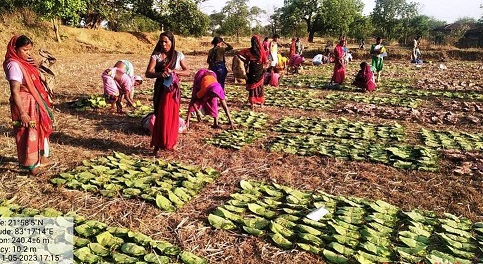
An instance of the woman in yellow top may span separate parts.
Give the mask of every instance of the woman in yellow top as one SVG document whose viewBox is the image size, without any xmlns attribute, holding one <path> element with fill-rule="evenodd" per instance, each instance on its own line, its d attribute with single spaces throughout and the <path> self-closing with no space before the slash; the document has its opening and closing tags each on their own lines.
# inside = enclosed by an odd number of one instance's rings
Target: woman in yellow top
<svg viewBox="0 0 483 264">
<path fill-rule="evenodd" d="M 209 65 L 209 70 L 215 72 L 217 77 L 218 83 L 222 86 L 223 90 L 225 86 L 225 81 L 227 74 L 227 69 L 225 61 L 225 52 L 234 49 L 231 45 L 225 42 L 224 42 L 223 38 L 219 37 L 214 37 L 211 43 L 213 46 L 213 48 L 209 50 L 208 55 L 207 62 Z M 226 47 L 223 47 L 222 44 L 226 44 Z"/>
</svg>

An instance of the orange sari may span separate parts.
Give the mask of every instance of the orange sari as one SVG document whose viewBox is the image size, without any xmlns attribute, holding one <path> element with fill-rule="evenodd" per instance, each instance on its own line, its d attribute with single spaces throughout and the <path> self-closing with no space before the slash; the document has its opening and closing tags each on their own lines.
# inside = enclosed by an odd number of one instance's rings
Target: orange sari
<svg viewBox="0 0 483 264">
<path fill-rule="evenodd" d="M 19 65 L 23 75 L 24 81 L 20 89 L 20 97 L 22 101 L 21 109 L 18 109 L 13 99 L 13 96 L 10 97 L 10 104 L 12 121 L 20 121 L 20 112 L 27 113 L 33 122 L 35 122 L 35 127 L 23 127 L 14 125 L 14 130 L 17 148 L 18 159 L 21 167 L 32 169 L 40 164 L 40 156 L 49 156 L 49 137 L 52 133 L 53 119 L 52 113 L 50 109 L 51 105 L 48 99 L 48 94 L 40 80 L 38 69 L 25 60 L 19 57 L 15 50 L 15 42 L 19 36 L 14 36 L 9 42 L 3 65 L 5 71 L 7 71 L 7 64 L 11 62 L 15 62 Z"/>
</svg>

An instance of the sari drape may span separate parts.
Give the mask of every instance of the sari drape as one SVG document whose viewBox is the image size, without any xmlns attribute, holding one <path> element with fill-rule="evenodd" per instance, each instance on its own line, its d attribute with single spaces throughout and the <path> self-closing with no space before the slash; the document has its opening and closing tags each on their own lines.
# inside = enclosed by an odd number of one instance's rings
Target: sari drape
<svg viewBox="0 0 483 264">
<path fill-rule="evenodd" d="M 343 62 L 344 51 L 342 45 L 337 45 L 334 49 L 335 60 L 334 63 L 334 69 L 333 73 L 332 80 L 335 83 L 341 84 L 344 82 L 346 73 L 346 68 Z"/>
<path fill-rule="evenodd" d="M 155 82 L 153 99 L 155 119 L 150 147 L 156 147 L 160 149 L 165 149 L 172 150 L 176 146 L 178 138 L 180 98 L 179 78 L 176 74 L 172 73 L 172 81 L 168 88 L 164 83 L 166 79 L 162 78 L 157 78 Z M 158 61 L 155 67 L 155 71 L 160 72 L 167 67 L 165 61 Z M 174 69 L 174 65 L 172 63 L 169 67 Z M 177 51 L 174 56 L 178 56 Z"/>
<path fill-rule="evenodd" d="M 25 83 L 21 83 L 20 94 L 22 104 L 19 110 L 16 106 L 12 96 L 10 98 L 10 105 L 12 120 L 15 123 L 19 123 L 22 112 L 28 114 L 32 122 L 35 122 L 35 127 L 22 127 L 14 124 L 14 132 L 16 141 L 18 158 L 20 166 L 31 169 L 39 165 L 41 156 L 48 156 L 50 152 L 49 143 L 49 137 L 52 133 L 53 129 L 53 116 L 50 109 L 51 105 L 48 99 L 48 94 L 45 88 L 41 82 L 38 69 L 30 63 L 18 56 L 15 50 L 15 42 L 19 36 L 13 36 L 8 44 L 3 66 L 6 73 L 7 71 L 7 65 L 12 62 L 17 63 L 22 71 L 23 78 Z"/>
<path fill-rule="evenodd" d="M 188 111 L 191 112 L 195 111 L 195 109 L 203 109 L 204 113 L 215 118 L 218 117 L 218 99 L 225 100 L 225 94 L 224 90 L 221 85 L 216 79 L 216 73 L 210 70 L 204 69 L 200 69 L 195 76 L 193 84 L 192 96 L 191 100 L 189 104 Z"/>
<path fill-rule="evenodd" d="M 364 68 L 359 71 L 353 83 L 356 87 L 362 88 L 366 90 L 371 92 L 375 90 L 376 89 L 376 85 L 374 79 L 374 75 L 371 70 L 371 66 L 367 64 L 366 64 Z"/>
<path fill-rule="evenodd" d="M 248 67 L 246 89 L 249 93 L 248 98 L 249 102 L 253 104 L 264 104 L 264 92 L 263 88 L 264 78 L 264 70 L 263 65 L 266 61 L 266 57 L 261 44 L 259 36 L 255 35 L 251 37 L 256 39 L 256 45 L 252 44 L 251 48 L 240 50 L 238 54 L 248 59 Z M 254 51 L 256 52 L 254 55 Z"/>
</svg>

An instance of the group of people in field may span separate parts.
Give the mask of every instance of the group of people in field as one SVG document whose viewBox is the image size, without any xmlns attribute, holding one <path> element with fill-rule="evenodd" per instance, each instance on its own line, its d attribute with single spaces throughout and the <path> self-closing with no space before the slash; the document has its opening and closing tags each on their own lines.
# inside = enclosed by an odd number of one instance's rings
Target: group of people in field
<svg viewBox="0 0 483 264">
<path fill-rule="evenodd" d="M 175 36 L 170 32 L 162 32 L 152 53 L 144 77 L 155 79 L 153 101 L 154 113 L 146 123 L 151 124 L 151 145 L 155 156 L 161 150 L 172 150 L 176 148 L 180 126 L 188 128 L 190 124 L 190 118 L 194 113 L 201 120 L 201 110 L 214 119 L 213 127 L 219 127 L 218 116 L 218 105 L 220 104 L 227 116 L 230 127 L 234 127 L 226 101 L 225 86 L 227 71 L 225 53 L 234 48 L 220 37 L 215 37 L 211 43 L 213 47 L 209 50 L 206 62 L 209 67 L 198 70 L 194 78 L 186 119 L 179 118 L 181 96 L 180 89 L 180 77 L 190 76 L 190 70 L 186 62 L 184 54 L 176 49 Z M 52 132 L 53 118 L 50 99 L 37 64 L 31 58 L 33 43 L 27 36 L 13 36 L 8 45 L 3 65 L 11 90 L 10 105 L 20 165 L 34 175 L 39 173 L 40 167 L 51 164 L 50 157 L 49 137 Z M 296 73 L 304 60 L 302 56 L 303 46 L 300 39 L 292 39 L 289 51 L 289 58 L 283 57 L 279 51 L 278 35 L 274 35 L 271 42 L 266 37 L 263 42 L 257 34 L 250 39 L 250 47 L 238 51 L 233 59 L 232 68 L 235 82 L 244 82 L 248 95 L 248 101 L 251 107 L 264 104 L 264 86 L 268 75 L 270 85 L 278 86 L 280 71 L 286 70 L 289 65 Z M 122 112 L 122 101 L 126 100 L 127 106 L 134 106 L 134 89 L 142 84 L 144 78 L 134 74 L 133 64 L 126 60 L 119 60 L 111 67 L 103 71 L 102 76 L 104 94 L 112 109 Z M 370 50 L 373 57 L 372 64 L 361 63 L 361 70 L 357 76 L 354 85 L 364 88 L 369 91 L 375 90 L 375 85 L 373 72 L 377 72 L 378 79 L 382 70 L 385 50 L 379 37 Z M 332 77 L 332 83 L 342 83 L 345 78 L 346 53 L 344 49 L 345 39 L 342 39 L 334 49 L 334 73 Z"/>
<path fill-rule="evenodd" d="M 365 91 L 373 92 L 376 88 L 376 82 L 379 82 L 381 78 L 380 76 L 383 69 L 384 62 L 384 58 L 387 54 L 386 49 L 382 43 L 382 38 L 378 37 L 375 44 L 371 44 L 370 53 L 372 60 L 370 65 L 364 61 L 360 63 L 360 69 L 355 77 L 355 79 L 352 83 L 352 85 L 361 88 Z M 347 48 L 347 41 L 345 38 L 341 38 L 335 47 L 331 56 L 327 50 L 319 56 L 313 65 L 318 65 L 330 62 L 334 62 L 334 68 L 332 77 L 328 86 L 339 85 L 345 82 L 346 76 L 346 71 L 347 63 L 353 59 Z M 320 61 L 325 58 L 325 63 Z"/>
</svg>

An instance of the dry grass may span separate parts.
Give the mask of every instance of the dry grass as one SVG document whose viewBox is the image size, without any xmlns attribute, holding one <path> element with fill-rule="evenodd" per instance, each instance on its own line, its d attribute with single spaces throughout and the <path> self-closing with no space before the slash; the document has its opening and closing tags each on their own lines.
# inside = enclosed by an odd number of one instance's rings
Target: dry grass
<svg viewBox="0 0 483 264">
<path fill-rule="evenodd" d="M 9 121 L 9 90 L 3 75 L 0 79 L 0 109 L 5 114 L 0 117 L 0 198 L 11 199 L 24 206 L 39 208 L 50 206 L 63 211 L 74 210 L 91 218 L 101 220 L 113 225 L 122 225 L 142 232 L 159 239 L 166 239 L 207 258 L 212 263 L 325 263 L 320 257 L 296 250 L 282 251 L 266 240 L 232 232 L 214 230 L 207 222 L 207 215 L 217 206 L 227 200 L 241 179 L 275 181 L 297 188 L 311 190 L 321 190 L 333 194 L 385 200 L 406 210 L 418 208 L 439 213 L 448 212 L 477 221 L 483 221 L 483 182 L 480 178 L 457 176 L 451 173 L 451 164 L 446 164 L 443 170 L 438 173 L 399 170 L 379 164 L 314 157 L 302 157 L 279 153 L 270 153 L 265 150 L 266 139 L 237 151 L 222 149 L 204 143 L 204 139 L 218 132 L 210 128 L 211 120 L 193 124 L 189 132 L 179 135 L 179 151 L 162 153 L 162 159 L 215 168 L 222 173 L 215 183 L 208 186 L 195 198 L 174 214 L 167 214 L 154 207 L 139 200 L 118 198 L 108 199 L 87 193 L 54 187 L 48 181 L 50 177 L 74 167 L 82 161 L 116 151 L 150 157 L 149 137 L 140 128 L 139 120 L 112 113 L 106 110 L 79 112 L 69 108 L 66 103 L 86 94 L 98 94 L 102 92 L 101 72 L 121 58 L 131 60 L 138 74 L 144 72 L 153 44 L 141 44 L 134 35 L 127 33 L 112 33 L 115 42 L 122 40 L 123 46 L 116 55 L 109 53 L 117 50 L 101 42 L 112 32 L 103 32 L 99 41 L 93 41 L 94 35 L 82 35 L 83 29 L 62 29 L 69 34 L 65 46 L 55 46 L 58 61 L 54 68 L 57 74 L 56 89 L 56 127 L 51 139 L 54 160 L 57 164 L 40 177 L 30 178 L 21 175 L 16 165 L 16 149 Z M 285 116 L 317 116 L 330 118 L 342 116 L 329 111 L 317 111 L 289 110 L 276 107 L 267 107 L 256 110 L 267 113 L 271 119 L 269 127 Z M 426 78 L 433 69 L 429 66 L 420 71 L 411 70 L 409 65 L 388 63 L 384 78 Z M 69 53 L 73 38 L 97 47 L 94 51 L 105 51 L 77 54 Z M 187 55 L 187 63 L 192 71 L 205 66 L 205 57 Z M 180 39 L 178 47 L 183 52 L 194 50 L 198 39 Z M 347 115 L 349 119 L 385 123 L 390 121 L 373 117 Z M 423 125 L 404 121 L 412 135 Z M 146 80 L 141 89 L 152 89 L 153 80 Z M 145 104 L 150 104 L 150 96 L 140 95 L 139 99 Z M 242 107 L 240 103 L 231 103 L 231 108 L 237 110 Z M 153 35 L 145 35 L 151 42 L 156 41 Z M 182 82 L 191 83 L 193 78 L 183 78 Z M 438 129 L 459 129 L 442 125 Z M 181 107 L 187 107 L 187 102 L 183 99 Z M 330 76 L 325 75 L 321 79 L 329 80 Z M 400 74 L 402 69 L 407 70 L 407 74 Z M 53 45 L 51 41 L 41 45 Z"/>
<path fill-rule="evenodd" d="M 150 204 L 130 199 L 108 199 L 77 191 L 55 188 L 47 181 L 50 177 L 75 166 L 83 160 L 118 151 L 150 157 L 149 138 L 140 128 L 139 120 L 111 113 L 106 110 L 79 112 L 69 108 L 65 103 L 83 95 L 102 92 L 100 73 L 120 58 L 131 59 L 138 73 L 144 70 L 149 53 L 143 54 L 85 54 L 81 56 L 59 56 L 57 66 L 56 130 L 51 139 L 53 147 L 53 160 L 58 163 L 40 178 L 28 178 L 20 176 L 16 166 L 15 149 L 7 114 L 1 117 L 1 163 L 0 198 L 15 199 L 19 204 L 38 208 L 51 206 L 64 211 L 73 210 L 111 224 L 127 226 L 158 238 L 167 239 L 208 258 L 212 263 L 222 262 L 245 263 L 324 263 L 320 258 L 297 250 L 282 251 L 263 240 L 231 232 L 213 230 L 207 223 L 206 218 L 210 211 L 225 201 L 236 190 L 237 184 L 241 179 L 276 181 L 296 188 L 312 190 L 319 189 L 333 194 L 350 195 L 372 199 L 382 199 L 408 210 L 416 208 L 452 213 L 478 221 L 483 221 L 482 180 L 452 175 L 447 168 L 438 174 L 413 171 L 402 171 L 379 164 L 313 157 L 301 157 L 278 153 L 270 153 L 264 150 L 265 140 L 237 151 L 221 149 L 206 144 L 203 139 L 216 133 L 209 126 L 210 120 L 193 124 L 189 132 L 180 135 L 179 151 L 163 153 L 163 159 L 217 168 L 222 174 L 218 180 L 204 189 L 202 193 L 174 214 L 165 214 Z M 271 121 L 269 127 L 284 116 L 317 116 L 327 118 L 339 117 L 333 113 L 324 111 L 287 110 L 277 107 L 267 107 L 258 110 L 269 114 Z M 4 95 L 0 101 L 1 112 L 8 113 L 9 90 L 3 79 L 0 83 Z M 204 56 L 187 56 L 188 64 L 193 70 L 204 66 Z M 346 116 L 350 119 L 386 123 L 388 120 L 359 116 Z M 421 125 L 403 122 L 413 134 Z M 153 80 L 146 80 L 141 89 L 152 89 Z M 150 97 L 143 95 L 138 97 L 145 105 L 150 103 Z M 231 109 L 238 109 L 242 105 L 233 103 Z M 191 78 L 185 78 L 182 82 L 191 82 Z M 182 107 L 186 107 L 187 101 L 182 101 Z"/>
</svg>

